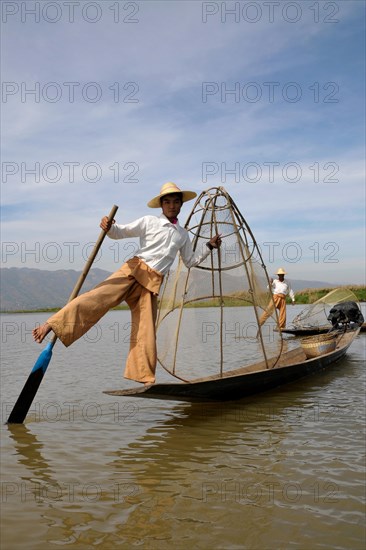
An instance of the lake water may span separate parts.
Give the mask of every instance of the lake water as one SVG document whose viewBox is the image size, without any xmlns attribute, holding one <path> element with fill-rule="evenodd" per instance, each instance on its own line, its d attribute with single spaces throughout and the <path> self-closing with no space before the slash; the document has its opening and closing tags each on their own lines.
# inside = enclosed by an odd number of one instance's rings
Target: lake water
<svg viewBox="0 0 366 550">
<path fill-rule="evenodd" d="M 359 334 L 344 359 L 326 371 L 264 394 L 229 403 L 191 403 L 111 397 L 101 391 L 136 385 L 122 378 L 127 350 L 129 311 L 109 312 L 99 327 L 68 349 L 57 342 L 52 360 L 24 425 L 4 424 L 43 346 L 32 343 L 30 332 L 37 322 L 43 322 L 48 314 L 2 315 L 2 358 L 1 375 L 2 415 L 2 510 L 1 549 L 49 550 L 62 547 L 80 549 L 146 548 L 151 549 L 248 549 L 252 550 L 311 549 L 363 549 L 365 545 L 364 487 L 365 355 L 366 334 Z M 300 306 L 287 308 L 290 320 L 301 310 Z M 165 372 L 158 370 L 158 381 L 171 380 Z"/>
</svg>

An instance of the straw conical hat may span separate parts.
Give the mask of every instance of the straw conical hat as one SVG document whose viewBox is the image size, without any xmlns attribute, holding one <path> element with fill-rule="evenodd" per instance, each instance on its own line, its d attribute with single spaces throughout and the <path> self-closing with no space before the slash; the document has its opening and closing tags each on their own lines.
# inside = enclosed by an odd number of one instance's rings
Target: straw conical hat
<svg viewBox="0 0 366 550">
<path fill-rule="evenodd" d="M 174 193 L 182 193 L 182 201 L 185 202 L 191 200 L 197 196 L 196 192 L 190 191 L 182 191 L 175 183 L 171 182 L 167 182 L 161 187 L 160 194 L 149 201 L 147 204 L 150 208 L 158 208 L 162 205 L 160 201 L 163 196 Z"/>
</svg>

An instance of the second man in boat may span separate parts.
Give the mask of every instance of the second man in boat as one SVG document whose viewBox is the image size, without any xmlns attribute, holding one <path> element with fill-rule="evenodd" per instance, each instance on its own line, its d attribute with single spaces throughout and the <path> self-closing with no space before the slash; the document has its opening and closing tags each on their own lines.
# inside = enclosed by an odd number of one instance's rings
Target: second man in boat
<svg viewBox="0 0 366 550">
<path fill-rule="evenodd" d="M 261 327 L 273 312 L 275 307 L 279 312 L 279 328 L 283 330 L 286 326 L 286 297 L 289 295 L 294 305 L 295 301 L 295 294 L 289 282 L 285 280 L 286 271 L 282 268 L 279 268 L 277 272 L 278 278 L 274 279 L 270 279 L 273 296 L 273 301 L 262 315 L 259 321 Z"/>
</svg>

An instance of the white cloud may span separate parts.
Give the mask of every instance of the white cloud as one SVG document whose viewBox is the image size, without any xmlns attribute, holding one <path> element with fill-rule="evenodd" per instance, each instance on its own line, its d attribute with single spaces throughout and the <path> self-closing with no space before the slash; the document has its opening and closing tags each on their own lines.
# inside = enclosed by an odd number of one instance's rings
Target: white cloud
<svg viewBox="0 0 366 550">
<path fill-rule="evenodd" d="M 362 64 L 364 54 L 357 43 L 349 40 L 359 23 L 360 3 L 340 2 L 339 23 L 322 23 L 328 13 L 322 5 L 319 24 L 314 22 L 314 12 L 303 6 L 302 19 L 292 24 L 280 17 L 271 23 L 264 17 L 257 23 L 222 21 L 219 15 L 202 22 L 202 2 L 139 2 L 138 23 L 112 23 L 113 10 L 105 8 L 101 22 L 91 24 L 77 16 L 74 23 L 22 23 L 14 17 L 4 26 L 3 81 L 16 83 L 20 89 L 3 104 L 3 162 L 16 162 L 19 170 L 2 185 L 2 201 L 4 205 L 3 236 L 7 242 L 38 242 L 79 240 L 87 242 L 94 238 L 100 218 L 115 203 L 120 204 L 119 218 L 127 222 L 147 212 L 146 203 L 164 181 L 171 180 L 199 191 L 213 185 L 225 185 L 262 242 L 280 233 L 282 244 L 290 237 L 306 248 L 319 241 L 321 247 L 332 240 L 341 244 L 342 253 L 354 273 L 359 272 L 359 254 L 363 222 L 361 207 L 364 198 L 363 107 L 359 89 L 363 86 L 358 72 L 352 72 L 352 63 Z M 347 277 L 341 265 L 312 264 L 305 258 L 293 268 L 300 271 L 306 265 L 316 279 Z M 325 90 L 321 87 L 331 80 L 339 84 L 338 103 L 324 103 Z M 297 182 L 284 181 L 282 170 L 290 162 L 301 166 L 301 179 Z M 293 103 L 282 95 L 288 82 L 296 82 L 301 89 L 301 100 Z M 262 176 L 257 182 L 245 181 L 243 171 L 249 163 L 260 165 Z M 251 102 L 242 89 L 249 82 L 255 82 L 263 94 L 258 102 Z M 215 82 L 219 91 L 202 101 L 202 82 Z M 203 181 L 203 165 L 209 161 L 219 168 L 217 173 Z M 52 182 L 52 170 L 42 173 L 51 162 L 61 167 L 61 178 Z M 240 167 L 240 181 L 229 175 L 225 182 L 223 166 L 231 171 L 237 163 Z M 220 88 L 231 90 L 237 83 L 240 87 L 239 101 L 232 95 L 220 96 Z M 268 163 L 277 162 L 275 181 L 268 182 Z M 267 82 L 276 82 L 274 101 L 269 101 Z M 101 177 L 94 183 L 85 176 L 93 177 L 93 165 L 99 167 Z M 38 161 L 40 168 L 40 182 L 29 171 Z M 39 102 L 28 92 L 39 82 Z M 102 93 L 98 101 L 91 101 L 89 95 L 100 89 Z M 314 100 L 316 90 L 309 87 L 319 82 L 319 102 Z M 340 182 L 324 182 L 332 174 L 332 167 L 338 167 L 332 176 Z M 52 94 L 61 90 L 59 101 L 50 101 Z M 70 181 L 70 164 L 74 161 L 74 181 Z M 182 214 L 183 220 L 190 210 L 186 204 Z M 114 100 L 118 82 L 119 102 Z M 119 181 L 115 183 L 117 165 L 119 169 Z M 71 89 L 76 99 L 70 102 Z M 61 264 L 43 267 L 59 268 Z M 317 168 L 320 181 L 315 181 Z"/>
</svg>

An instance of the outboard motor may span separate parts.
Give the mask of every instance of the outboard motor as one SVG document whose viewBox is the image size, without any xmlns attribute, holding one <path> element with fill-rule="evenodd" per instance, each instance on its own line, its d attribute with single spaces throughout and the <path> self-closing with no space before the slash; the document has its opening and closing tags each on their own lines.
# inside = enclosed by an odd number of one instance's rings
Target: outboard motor
<svg viewBox="0 0 366 550">
<path fill-rule="evenodd" d="M 331 322 L 332 326 L 332 330 L 337 329 L 339 325 L 345 329 L 353 324 L 359 327 L 364 322 L 364 318 L 358 306 L 355 302 L 351 301 L 346 301 L 334 305 L 330 311 L 327 319 Z"/>
</svg>

